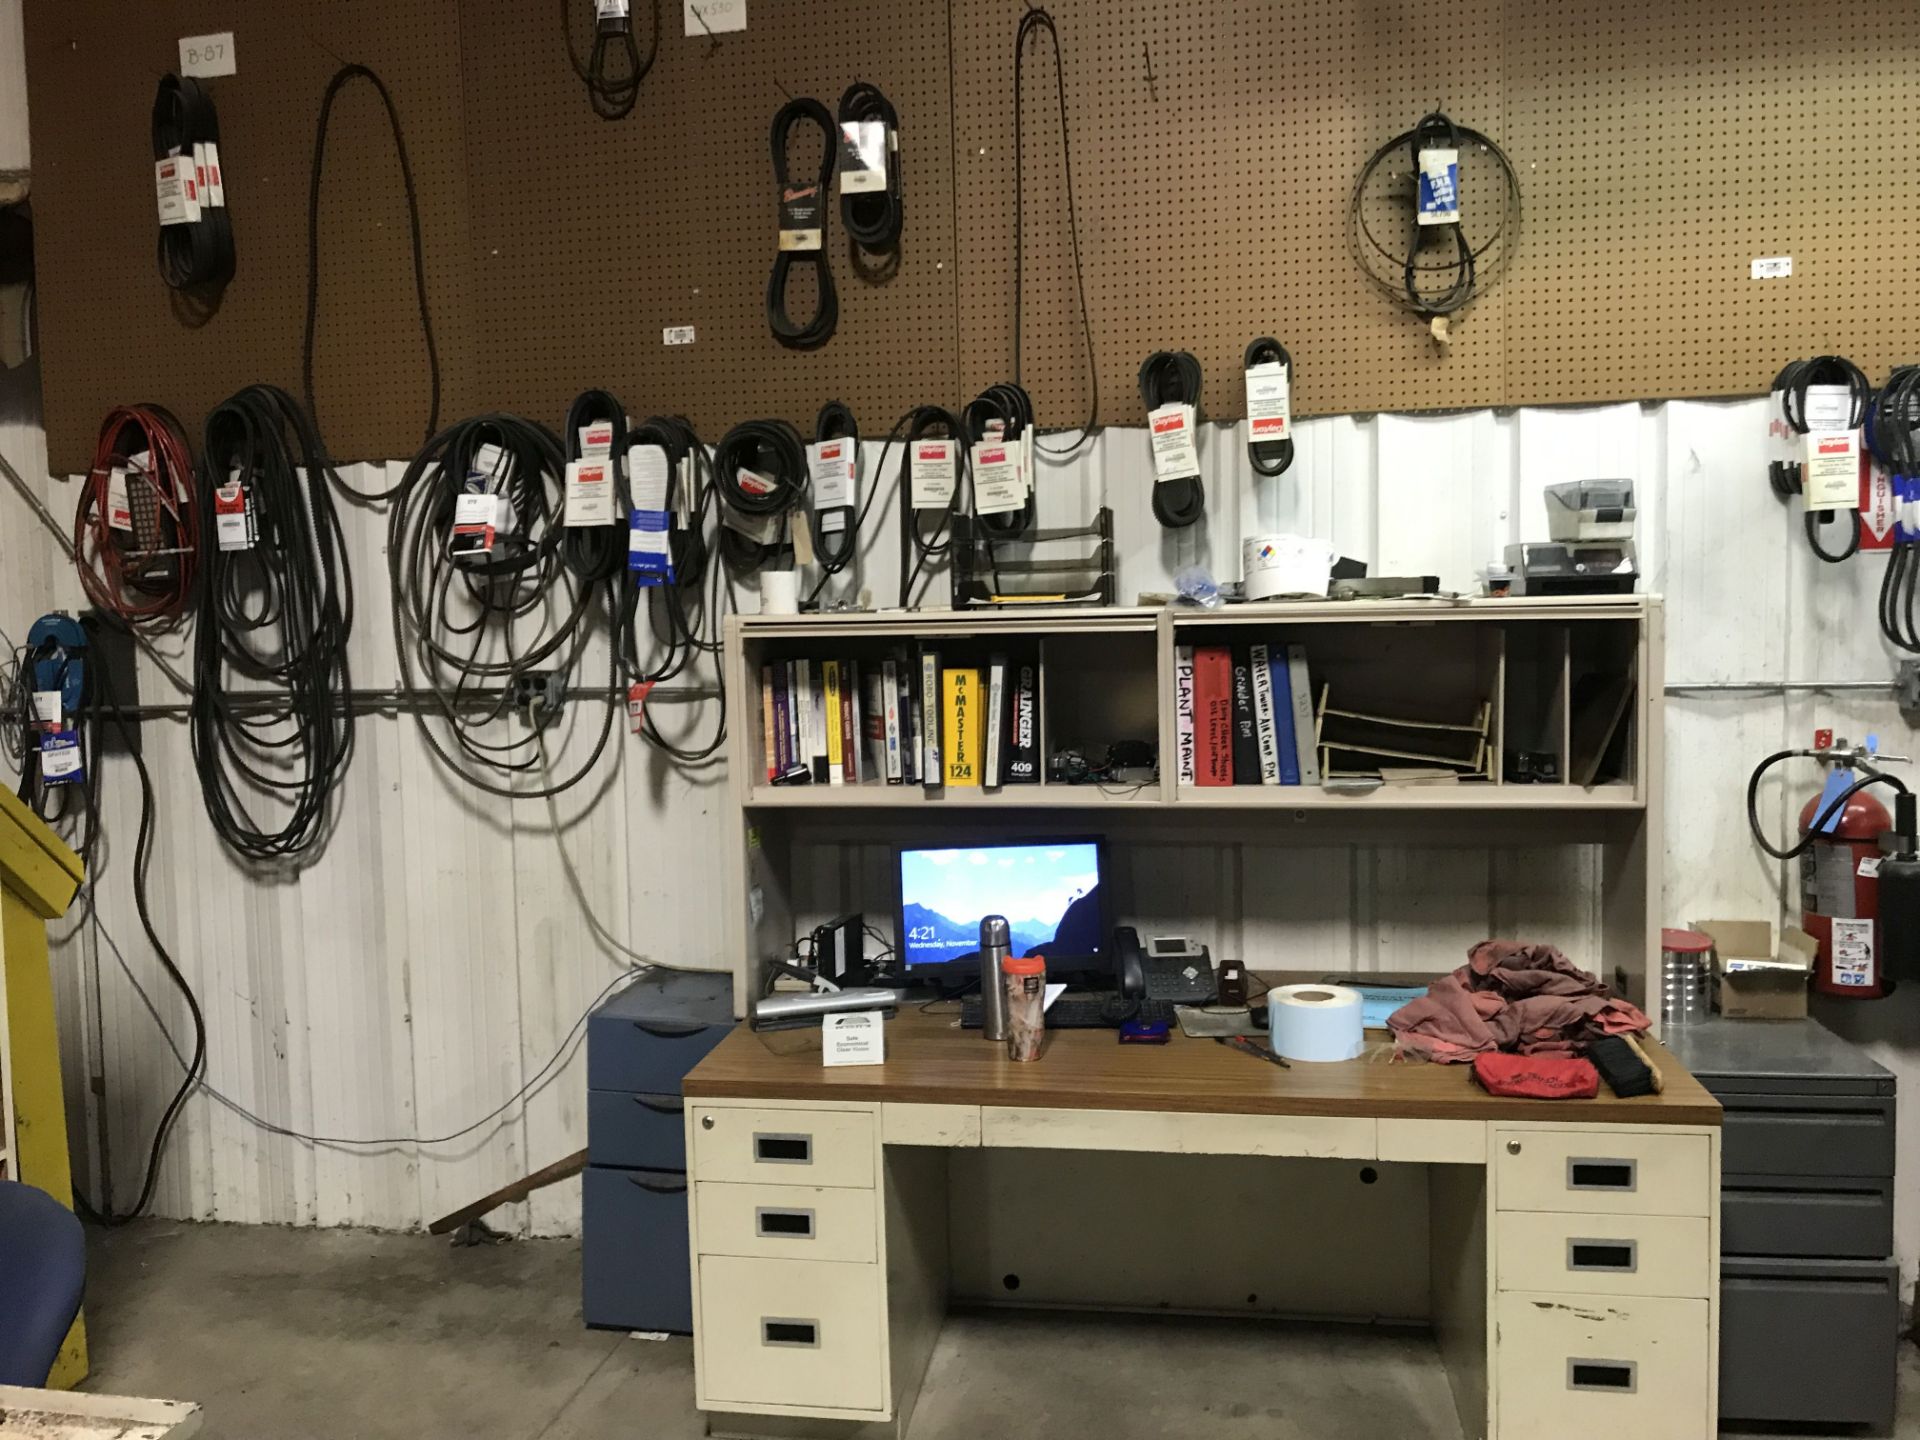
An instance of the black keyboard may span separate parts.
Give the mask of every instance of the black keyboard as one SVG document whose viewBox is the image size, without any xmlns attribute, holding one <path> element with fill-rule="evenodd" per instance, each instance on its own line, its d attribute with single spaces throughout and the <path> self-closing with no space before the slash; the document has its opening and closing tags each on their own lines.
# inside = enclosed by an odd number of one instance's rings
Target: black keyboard
<svg viewBox="0 0 1920 1440">
<path fill-rule="evenodd" d="M 1068 994 L 1063 995 L 1046 1010 L 1046 1024 L 1049 1029 L 1118 1029 L 1121 1024 L 1134 1019 L 1148 1024 L 1161 1023 L 1172 1027 L 1176 1022 L 1173 1002 L 1149 998 L 1133 1001 L 1115 994 Z M 977 994 L 962 998 L 960 1016 L 962 1029 L 978 1029 L 983 1027 L 983 1002 Z"/>
</svg>

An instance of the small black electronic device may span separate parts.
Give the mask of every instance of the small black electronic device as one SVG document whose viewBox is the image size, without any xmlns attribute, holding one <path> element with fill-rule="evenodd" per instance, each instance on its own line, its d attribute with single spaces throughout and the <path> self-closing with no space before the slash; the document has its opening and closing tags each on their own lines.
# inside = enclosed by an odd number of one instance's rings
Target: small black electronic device
<svg viewBox="0 0 1920 1440">
<path fill-rule="evenodd" d="M 822 977 L 837 983 L 865 983 L 864 939 L 865 927 L 864 915 L 856 913 L 843 916 L 816 928 L 811 935 L 812 957 L 815 970 Z"/>
<path fill-rule="evenodd" d="M 1217 987 L 1208 949 L 1179 936 L 1152 937 L 1144 948 L 1134 927 L 1124 926 L 1115 930 L 1114 949 L 1120 991 L 1123 995 L 1179 1004 L 1200 1005 L 1215 1003 Z"/>
</svg>

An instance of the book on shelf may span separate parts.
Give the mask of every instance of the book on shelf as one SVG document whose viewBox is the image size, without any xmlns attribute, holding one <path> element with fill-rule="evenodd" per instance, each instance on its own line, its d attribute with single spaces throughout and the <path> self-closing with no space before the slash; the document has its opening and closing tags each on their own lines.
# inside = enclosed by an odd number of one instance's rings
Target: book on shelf
<svg viewBox="0 0 1920 1440">
<path fill-rule="evenodd" d="M 889 657 L 882 662 L 881 670 L 882 680 L 877 702 L 883 713 L 886 777 L 889 784 L 904 782 L 904 767 L 902 753 L 901 713 L 898 703 L 898 665 L 894 658 Z"/>
<path fill-rule="evenodd" d="M 984 765 L 983 782 L 986 787 L 997 788 L 1003 783 L 1002 769 L 1005 741 L 1007 706 L 1007 657 L 1000 653 L 990 655 L 987 673 L 984 719 Z"/>
<path fill-rule="evenodd" d="M 893 662 L 894 676 L 894 697 L 899 719 L 901 780 L 903 784 L 914 785 L 919 781 L 920 733 L 916 718 L 917 680 L 912 657 L 904 648 L 896 652 Z"/>
<path fill-rule="evenodd" d="M 807 759 L 804 749 L 802 718 L 806 708 L 801 687 L 801 668 L 799 662 L 790 660 L 786 664 L 788 674 L 789 714 L 789 767 L 806 767 Z"/>
<path fill-rule="evenodd" d="M 1276 768 L 1276 783 L 1282 785 L 1300 785 L 1299 752 L 1295 735 L 1295 716 L 1288 659 L 1285 644 L 1271 643 L 1267 646 L 1269 685 L 1273 715 L 1273 728 Z"/>
<path fill-rule="evenodd" d="M 858 663 L 850 659 L 842 665 L 842 706 L 840 720 L 842 736 L 844 784 L 860 784 L 866 776 L 863 762 L 864 735 L 859 716 L 861 688 L 861 678 Z"/>
<path fill-rule="evenodd" d="M 1257 759 L 1259 784 L 1276 786 L 1282 782 L 1273 673 L 1268 644 L 1257 643 L 1249 646 L 1249 668 L 1253 691 Z"/>
<path fill-rule="evenodd" d="M 1262 781 L 1249 646 L 1235 646 L 1232 651 L 1232 747 L 1233 783 L 1240 785 L 1259 785 Z"/>
<path fill-rule="evenodd" d="M 1322 779 L 1318 748 L 1318 738 L 1309 668 L 1304 645 L 1296 642 L 1286 645 L 1297 758 L 1300 785 L 1319 786 Z"/>
<path fill-rule="evenodd" d="M 826 731 L 827 759 L 827 780 L 830 785 L 844 785 L 845 781 L 842 721 L 842 710 L 844 703 L 841 662 L 829 659 L 822 662 L 822 682 L 824 694 L 824 727 Z"/>
<path fill-rule="evenodd" d="M 865 743 L 865 776 L 871 780 L 898 783 L 897 769 L 889 769 L 888 756 L 885 677 L 882 665 L 870 663 L 863 669 L 862 712 L 861 718 Z"/>
<path fill-rule="evenodd" d="M 809 690 L 810 662 L 803 659 L 796 659 L 790 662 L 790 703 L 793 720 L 793 762 L 811 777 L 811 750 L 812 706 Z"/>
<path fill-rule="evenodd" d="M 773 666 L 769 663 L 761 665 L 761 699 L 763 754 L 765 777 L 770 782 L 778 772 L 777 765 L 778 748 L 775 737 L 776 716 L 775 712 Z"/>
<path fill-rule="evenodd" d="M 1197 782 L 1194 683 L 1195 646 L 1181 645 L 1175 649 L 1175 689 L 1177 782 L 1182 785 L 1191 785 Z"/>
<path fill-rule="evenodd" d="M 774 720 L 774 747 L 771 753 L 770 780 L 784 775 L 792 764 L 792 750 L 790 720 L 789 683 L 790 670 L 786 662 L 776 662 L 771 666 L 772 684 L 772 704 Z"/>
<path fill-rule="evenodd" d="M 1023 657 L 1016 666 L 1011 689 L 1006 784 L 1040 784 L 1038 729 L 1038 659 Z"/>
<path fill-rule="evenodd" d="M 827 737 L 828 719 L 824 678 L 824 661 L 817 661 L 812 665 L 811 690 L 813 702 L 811 747 L 813 783 L 825 785 L 830 783 L 830 761 Z"/>
<path fill-rule="evenodd" d="M 937 788 L 943 783 L 942 748 L 943 713 L 940 658 L 935 650 L 922 650 L 920 658 L 920 704 L 925 747 L 921 763 L 922 784 L 928 788 Z"/>
<path fill-rule="evenodd" d="M 1202 786 L 1224 786 L 1233 784 L 1231 651 L 1224 645 L 1195 646 L 1193 664 L 1193 704 L 1195 737 L 1195 784 Z"/>
<path fill-rule="evenodd" d="M 951 667 L 942 669 L 942 742 L 945 784 L 955 787 L 978 787 L 981 782 L 981 749 L 983 738 L 979 669 L 965 667 Z"/>
</svg>

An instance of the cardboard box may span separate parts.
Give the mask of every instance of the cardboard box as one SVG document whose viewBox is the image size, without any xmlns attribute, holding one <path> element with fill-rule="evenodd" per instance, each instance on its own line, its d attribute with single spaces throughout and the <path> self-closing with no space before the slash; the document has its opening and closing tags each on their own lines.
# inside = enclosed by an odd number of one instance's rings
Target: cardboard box
<svg viewBox="0 0 1920 1440">
<path fill-rule="evenodd" d="M 1776 943 L 1769 922 L 1744 920 L 1693 921 L 1693 927 L 1714 940 L 1712 980 L 1713 1007 L 1726 1018 L 1778 1020 L 1803 1019 L 1808 1015 L 1808 987 L 1818 946 L 1814 939 L 1796 926 L 1784 926 Z"/>
</svg>

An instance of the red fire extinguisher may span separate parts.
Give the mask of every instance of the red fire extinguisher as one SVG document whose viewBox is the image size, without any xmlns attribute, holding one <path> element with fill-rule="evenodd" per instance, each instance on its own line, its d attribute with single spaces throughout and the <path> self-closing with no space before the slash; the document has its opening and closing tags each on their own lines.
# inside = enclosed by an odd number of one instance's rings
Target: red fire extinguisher
<svg viewBox="0 0 1920 1440">
<path fill-rule="evenodd" d="M 1812 751 L 1783 751 L 1763 762 L 1748 784 L 1749 817 L 1756 837 L 1771 855 L 1798 861 L 1801 898 L 1801 926 L 1819 945 L 1812 982 L 1818 992 L 1845 998 L 1872 999 L 1887 994 L 1886 950 L 1880 922 L 1880 869 L 1886 857 L 1881 840 L 1895 827 L 1892 815 L 1867 789 L 1877 783 L 1904 790 L 1899 781 L 1876 770 L 1877 755 L 1871 737 L 1864 747 L 1835 742 L 1832 730 L 1819 730 Z M 1819 759 L 1828 770 L 1826 784 L 1800 809 L 1797 845 L 1777 850 L 1761 832 L 1754 804 L 1760 778 L 1773 763 L 1798 755 Z"/>
</svg>

